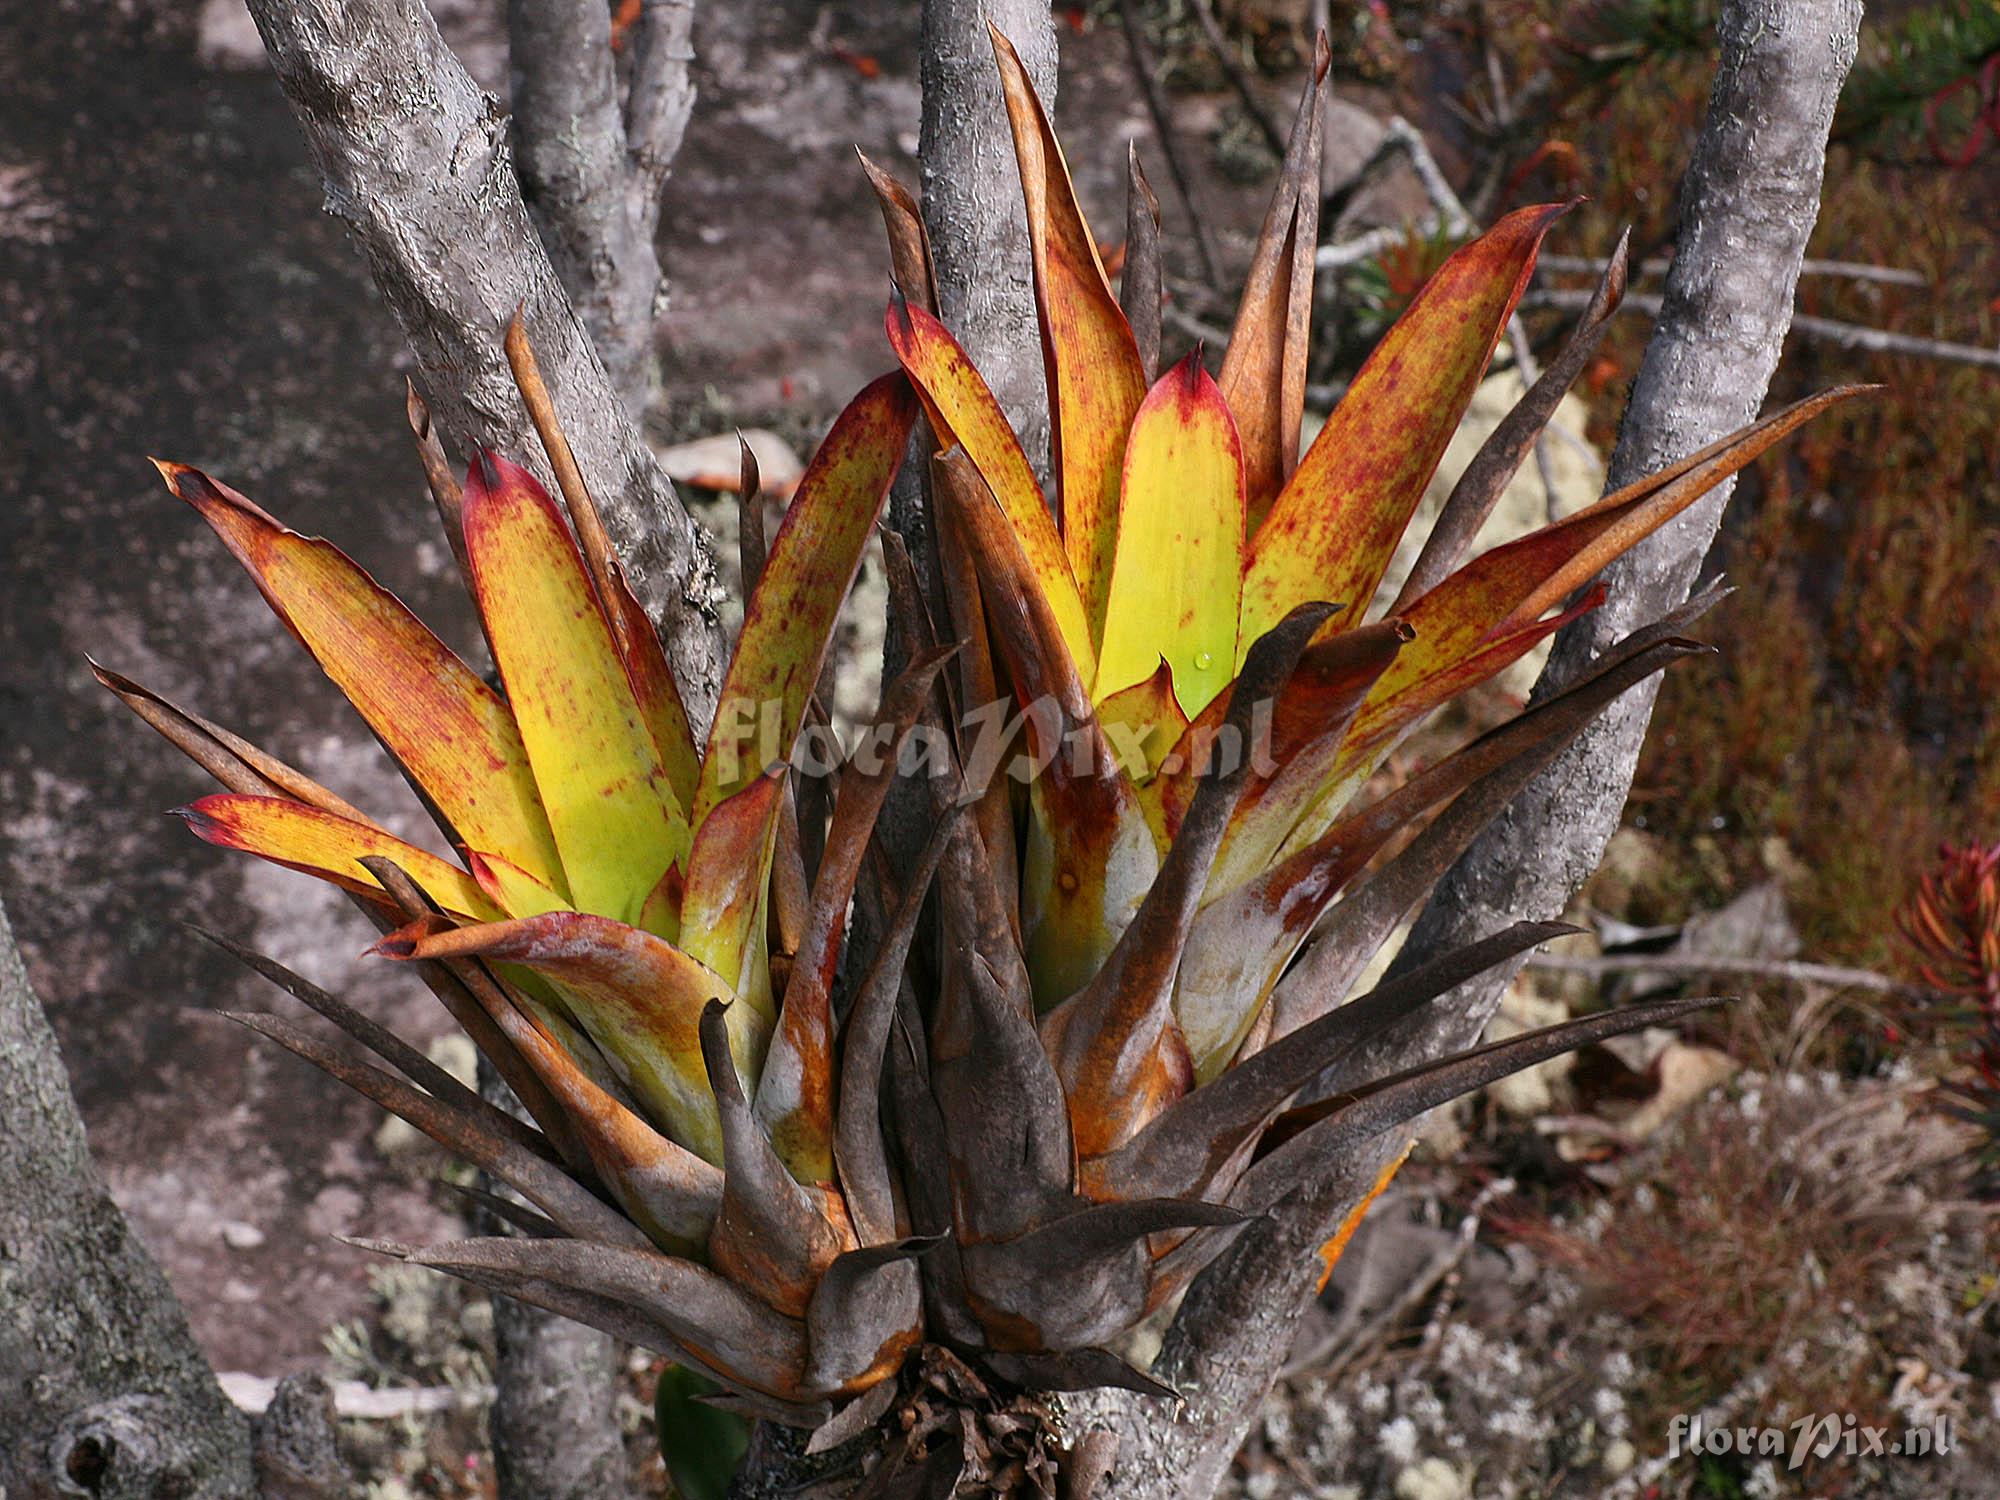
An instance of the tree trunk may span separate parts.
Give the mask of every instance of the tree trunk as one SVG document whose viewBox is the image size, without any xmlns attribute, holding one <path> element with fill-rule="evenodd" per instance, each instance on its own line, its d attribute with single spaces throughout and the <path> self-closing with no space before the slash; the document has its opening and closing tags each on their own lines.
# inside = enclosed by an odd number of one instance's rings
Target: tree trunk
<svg viewBox="0 0 2000 1500">
<path fill-rule="evenodd" d="M 654 324 L 663 278 L 656 243 L 662 188 L 692 108 L 694 93 L 688 69 L 693 0 L 648 0 L 634 34 L 627 105 L 622 110 L 611 42 L 611 10 L 600 0 L 508 0 L 513 139 L 522 193 L 557 272 L 627 410 L 639 418 L 658 390 Z"/>
<path fill-rule="evenodd" d="M 987 23 L 1012 40 L 1046 106 L 1055 110 L 1058 55 L 1049 6 L 1036 0 L 925 0 L 922 11 L 920 158 L 923 214 L 933 247 L 941 316 L 967 350 L 1019 432 L 1032 464 L 1045 468 L 1049 439 L 1043 356 L 1038 332 L 1024 204 Z"/>
<path fill-rule="evenodd" d="M 248 0 L 251 12 L 326 186 L 327 208 L 351 228 L 411 346 L 438 425 L 463 451 L 489 445 L 549 473 L 519 399 L 501 346 L 505 324 L 519 305 L 579 463 L 642 601 L 658 622 L 692 719 L 705 726 L 719 688 L 721 650 L 711 549 L 653 458 L 571 306 L 528 213 L 512 168 L 505 117 L 449 50 L 420 0 Z"/>
<path fill-rule="evenodd" d="M 1733 0 L 1722 8 L 1718 69 L 1703 133 L 1683 181 L 1675 252 L 1661 312 L 1638 373 L 1607 477 L 1608 489 L 1636 480 L 1752 421 L 1762 406 L 1789 327 L 1800 268 L 1817 217 L 1828 136 L 1838 96 L 1857 49 L 1862 0 Z M 1599 861 L 1622 813 L 1660 683 L 1656 676 L 1614 702 L 1478 839 L 1436 888 L 1396 965 L 1397 971 L 1512 921 L 1558 916 Z M 1535 690 L 1537 701 L 1571 683 L 1608 644 L 1686 600 L 1719 526 L 1734 480 L 1722 485 L 1605 570 L 1608 602 L 1562 631 Z M 1519 961 L 1477 981 L 1426 1012 L 1435 1024 L 1405 1033 L 1397 1048 L 1360 1061 L 1389 1070 L 1472 1043 L 1488 1023 Z"/>
<path fill-rule="evenodd" d="M 0 909 L 0 1493 L 9 1496 L 185 1497 L 189 1500 L 239 1500 L 254 1493 L 250 1425 L 223 1395 L 161 1271 L 132 1234 L 93 1166 L 55 1039 L 23 969 L 4 911 Z"/>
<path fill-rule="evenodd" d="M 499 1494 L 506 1500 L 615 1500 L 629 1493 L 616 1402 L 621 1346 L 607 1334 L 497 1293 L 492 1298 L 496 1355 L 496 1397 L 487 1419 Z M 490 1061 L 483 1054 L 478 1061 L 479 1089 L 484 1097 L 524 1119 L 526 1114 Z M 474 1212 L 474 1233 L 502 1235 L 510 1229 L 482 1207 Z M 505 1195 L 505 1185 L 483 1176 L 486 1189 Z"/>
<path fill-rule="evenodd" d="M 1608 479 L 1614 487 L 1658 468 L 1751 420 L 1762 403 L 1788 327 L 1797 275 L 1815 219 L 1834 104 L 1857 47 L 1861 0 L 1724 0 L 1719 25 L 1719 63 L 1707 116 L 1684 180 L 1677 250 L 1664 309 L 1647 349 Z M 1069 1401 L 1074 1425 L 1109 1427 L 1121 1440 L 1110 1492 L 1125 1500 L 1189 1500 L 1213 1493 L 1288 1351 L 1293 1328 L 1317 1280 L 1317 1248 L 1368 1186 L 1394 1141 L 1359 1155 L 1346 1179 L 1288 1203 L 1242 1237 L 1195 1282 L 1169 1335 L 1155 1372 L 1189 1395 L 1182 1409 L 1110 1392 Z M 1399 970 L 1512 922 L 1558 914 L 1596 864 L 1622 810 L 1657 687 L 1656 679 L 1621 697 L 1472 847 L 1435 891 L 1398 965 Z M 1567 682 L 1607 644 L 1683 601 L 1716 530 L 1729 488 L 1722 488 L 1606 570 L 1611 602 L 1563 632 L 1536 692 L 1541 698 Z M 1468 1046 L 1485 1030 L 1511 968 L 1431 1005 L 1387 1047 L 1363 1049 L 1331 1084 L 1382 1074 Z"/>
</svg>

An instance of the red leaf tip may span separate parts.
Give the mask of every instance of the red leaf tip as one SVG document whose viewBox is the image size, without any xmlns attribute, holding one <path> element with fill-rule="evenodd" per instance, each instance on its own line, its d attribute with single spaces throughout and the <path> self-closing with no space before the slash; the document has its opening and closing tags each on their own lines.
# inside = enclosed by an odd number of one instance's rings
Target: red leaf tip
<svg viewBox="0 0 2000 1500">
<path fill-rule="evenodd" d="M 900 333 L 905 337 L 909 337 L 914 331 L 912 315 L 906 295 L 897 280 L 892 276 L 889 315 L 895 322 Z"/>
<path fill-rule="evenodd" d="M 1204 361 L 1205 357 L 1205 340 L 1198 339 L 1188 354 L 1176 368 L 1182 379 L 1184 393 L 1192 397 L 1201 389 L 1206 373 Z"/>
</svg>

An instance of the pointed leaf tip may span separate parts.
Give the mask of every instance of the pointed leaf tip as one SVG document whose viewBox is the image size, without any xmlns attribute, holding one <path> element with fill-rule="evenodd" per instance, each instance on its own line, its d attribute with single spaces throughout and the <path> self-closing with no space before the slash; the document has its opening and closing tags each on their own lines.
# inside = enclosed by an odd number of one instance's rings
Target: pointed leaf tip
<svg viewBox="0 0 2000 1500">
<path fill-rule="evenodd" d="M 1244 587 L 1240 641 L 1254 640 L 1301 598 L 1331 595 L 1347 600 L 1349 623 L 1362 615 L 1491 358 L 1495 345 L 1529 280 L 1542 238 L 1568 205 L 1548 204 L 1518 209 L 1448 259 L 1379 343 L 1284 486 L 1251 542 Z"/>
</svg>

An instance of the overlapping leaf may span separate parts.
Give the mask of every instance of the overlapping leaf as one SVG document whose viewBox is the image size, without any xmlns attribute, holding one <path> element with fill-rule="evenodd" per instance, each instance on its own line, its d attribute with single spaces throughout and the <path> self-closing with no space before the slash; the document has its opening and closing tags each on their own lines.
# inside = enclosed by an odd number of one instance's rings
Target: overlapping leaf
<svg viewBox="0 0 2000 1500">
<path fill-rule="evenodd" d="M 1022 184 L 1050 397 L 1051 424 L 1063 543 L 1096 639 L 1102 634 L 1120 527 L 1120 471 L 1126 459 L 1125 435 L 1145 394 L 1147 382 L 1135 339 L 1108 281 L 1093 236 L 1083 218 L 1060 146 L 1012 44 L 989 23 Z"/>
<path fill-rule="evenodd" d="M 1133 418 L 1124 455 L 1123 495 L 1094 695 L 1099 700 L 1147 680 L 1163 657 L 1171 670 L 1174 698 L 1187 715 L 1198 715 L 1236 675 L 1237 619 L 1243 562 L 1245 501 L 1243 455 L 1228 405 L 1195 354 L 1191 354 L 1155 384 Z"/>
<path fill-rule="evenodd" d="M 463 512 L 466 548 L 480 611 L 561 860 L 571 900 L 582 910 L 636 924 L 644 919 L 646 902 L 669 868 L 686 860 L 689 828 L 641 710 L 577 547 L 553 501 L 529 472 L 495 455 L 483 455 L 467 479 Z"/>
<path fill-rule="evenodd" d="M 401 604 L 333 545 L 289 531 L 246 498 L 184 464 L 157 464 L 172 490 L 195 509 L 251 573 L 273 609 L 311 653 L 405 769 L 454 834 L 469 845 L 507 858 L 558 890 L 565 889 L 561 864 L 522 740 L 509 709 L 489 687 Z"/>
<path fill-rule="evenodd" d="M 1486 367 L 1496 343 L 1527 282 L 1541 240 L 1563 207 L 1542 206 L 1518 210 L 1449 259 L 1375 348 L 1276 500 L 1252 541 L 1244 584 L 1239 653 L 1297 604 L 1316 597 L 1338 599 L 1346 606 L 1329 628 L 1342 628 L 1361 617 Z"/>
</svg>

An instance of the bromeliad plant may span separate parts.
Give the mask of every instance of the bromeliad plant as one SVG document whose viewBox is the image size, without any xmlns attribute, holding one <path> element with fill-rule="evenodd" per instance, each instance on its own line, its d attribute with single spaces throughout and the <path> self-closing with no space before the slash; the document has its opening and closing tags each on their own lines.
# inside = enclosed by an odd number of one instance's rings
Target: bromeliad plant
<svg viewBox="0 0 2000 1500">
<path fill-rule="evenodd" d="M 1971 1033 L 1968 1066 L 1939 1089 L 1944 1109 L 1984 1132 L 1979 1149 L 1980 1185 L 1987 1194 L 2000 1194 L 2000 844 L 1969 843 L 1963 846 L 1943 845 L 1935 862 L 1896 913 L 1897 926 L 1916 961 L 1920 977 L 1944 1005 L 1927 1016 L 1909 1012 L 1911 1023 L 1960 1039 Z"/>
<path fill-rule="evenodd" d="M 418 413 L 427 466 L 499 675 L 492 687 L 345 556 L 187 466 L 160 466 L 406 770 L 457 856 L 414 847 L 287 765 L 108 671 L 106 684 L 225 785 L 184 811 L 197 834 L 338 883 L 385 928 L 376 952 L 419 972 L 517 1093 L 532 1124 L 495 1110 L 399 1040 L 268 959 L 248 959 L 377 1055 L 362 1062 L 277 1017 L 243 1018 L 481 1165 L 532 1205 L 492 1204 L 521 1233 L 391 1252 L 596 1325 L 710 1376 L 749 1411 L 811 1427 L 934 1344 L 1028 1389 L 1155 1384 L 1111 1351 L 1254 1218 L 1441 1100 L 1594 1037 L 1675 1018 L 1689 1001 L 1590 1017 L 1317 1099 L 1313 1081 L 1470 977 L 1562 929 L 1525 923 L 1347 1000 L 1367 959 L 1479 827 L 1620 691 L 1697 648 L 1678 636 L 1686 611 L 1611 648 L 1578 683 L 1371 801 L 1361 793 L 1389 751 L 1436 707 L 1498 671 L 1596 602 L 1599 569 L 1837 397 L 1829 394 L 1765 420 L 1551 527 L 1460 564 L 1471 538 L 1596 342 L 1622 291 L 1621 261 L 1573 338 L 1458 484 L 1396 599 L 1373 608 L 1392 554 L 1512 312 L 1558 206 L 1520 210 L 1450 258 L 1382 342 L 1308 452 L 1298 455 L 1318 196 L 1319 87 L 1309 88 L 1218 376 L 1194 352 L 1156 377 L 1160 300 L 1155 226 L 1138 173 L 1123 306 L 1112 292 L 1047 119 L 1010 47 L 995 38 L 1026 203 L 1054 434 L 1051 491 L 937 309 L 921 223 L 909 194 L 871 166 L 897 270 L 886 335 L 901 368 L 864 389 L 832 425 L 772 542 L 745 527 L 746 615 L 710 729 L 691 723 L 656 634 L 625 583 L 515 327 L 508 342 L 569 514 L 519 465 L 485 452 L 458 487 Z M 884 536 L 906 666 L 832 788 L 786 764 L 810 717 L 831 631 L 914 430 L 924 432 L 933 534 L 916 560 Z M 877 817 L 899 784 L 922 848 L 893 842 Z M 920 730 L 936 775 L 896 776 Z M 991 742 L 991 704 L 1011 705 L 1003 754 Z M 1388 843 L 1442 806 L 1418 838 L 1383 862 Z"/>
</svg>

